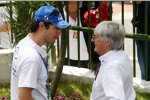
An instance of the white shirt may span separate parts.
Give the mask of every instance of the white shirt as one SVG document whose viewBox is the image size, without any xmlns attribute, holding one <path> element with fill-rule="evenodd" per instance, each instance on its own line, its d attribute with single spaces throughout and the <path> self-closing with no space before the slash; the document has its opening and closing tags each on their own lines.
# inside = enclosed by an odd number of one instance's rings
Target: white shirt
<svg viewBox="0 0 150 100">
<path fill-rule="evenodd" d="M 89 58 L 89 57 L 88 53 L 87 48 L 83 34 L 83 33 L 81 30 L 80 33 L 77 33 L 77 30 L 69 30 L 69 47 L 70 45 L 69 49 L 70 59 L 73 60 L 78 60 L 78 42 L 77 35 L 81 34 L 80 35 L 80 60 L 88 60 Z M 69 22 L 71 25 L 72 26 L 77 26 L 77 18 L 76 21 L 72 18 L 69 16 Z M 65 17 L 67 20 L 67 16 L 65 10 L 64 13 Z M 68 56 L 66 51 L 66 53 L 66 59 Z M 81 22 L 80 25 L 81 27 Z"/>
<path fill-rule="evenodd" d="M 135 100 L 135 92 L 132 84 L 133 80 L 132 69 L 132 64 L 130 60 L 127 55 L 126 55 L 124 51 L 120 50 L 121 51 L 110 51 L 100 57 L 101 63 L 100 69 L 96 79 L 93 84 L 92 92 L 91 95 L 90 100 Z"/>
<path fill-rule="evenodd" d="M 46 52 L 32 40 L 28 36 L 26 37 L 17 44 L 19 45 L 17 45 L 14 53 L 13 62 L 11 73 L 11 100 L 18 100 L 18 87 L 26 87 L 33 88 L 32 95 L 32 96 L 34 99 L 35 100 L 48 100 L 47 97 L 46 83 L 47 77 L 48 79 L 47 71 L 41 58 L 41 55 L 44 59 L 46 56 Z"/>
</svg>

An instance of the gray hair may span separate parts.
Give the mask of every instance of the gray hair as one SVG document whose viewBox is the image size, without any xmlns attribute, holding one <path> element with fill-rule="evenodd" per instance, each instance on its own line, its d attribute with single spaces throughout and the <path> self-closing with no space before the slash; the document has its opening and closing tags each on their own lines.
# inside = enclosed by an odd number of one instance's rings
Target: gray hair
<svg viewBox="0 0 150 100">
<path fill-rule="evenodd" d="M 124 25 L 121 25 L 118 23 L 111 21 L 104 21 L 100 23 L 99 23 L 95 29 L 94 28 L 94 33 L 95 35 L 99 35 L 103 38 L 101 39 L 106 42 L 110 42 L 111 49 L 114 50 L 120 50 L 122 49 L 124 44 L 125 30 L 123 26 Z"/>
</svg>

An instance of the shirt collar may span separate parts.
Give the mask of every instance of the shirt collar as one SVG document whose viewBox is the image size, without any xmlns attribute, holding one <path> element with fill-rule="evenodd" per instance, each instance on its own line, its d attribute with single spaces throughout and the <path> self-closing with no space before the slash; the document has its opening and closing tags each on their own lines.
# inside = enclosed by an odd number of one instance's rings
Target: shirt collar
<svg viewBox="0 0 150 100">
<path fill-rule="evenodd" d="M 110 51 L 99 57 L 99 58 L 101 62 L 102 63 L 108 61 L 113 60 L 115 55 L 118 53 L 118 50 L 110 50 L 112 51 Z M 119 50 L 119 51 L 123 51 L 121 50 Z"/>
<path fill-rule="evenodd" d="M 46 58 L 47 54 L 46 55 L 46 50 L 43 50 L 45 49 L 41 47 L 29 37 L 29 33 L 26 37 L 26 39 L 29 41 L 27 41 L 30 46 L 36 51 L 44 58 Z"/>
</svg>

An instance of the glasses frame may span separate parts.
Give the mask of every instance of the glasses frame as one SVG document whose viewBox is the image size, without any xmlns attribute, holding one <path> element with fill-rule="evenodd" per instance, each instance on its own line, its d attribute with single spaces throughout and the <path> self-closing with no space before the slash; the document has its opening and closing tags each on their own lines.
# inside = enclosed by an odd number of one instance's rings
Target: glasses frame
<svg viewBox="0 0 150 100">
<path fill-rule="evenodd" d="M 92 34 L 92 40 L 94 40 L 99 37 L 101 36 L 99 35 Z"/>
</svg>

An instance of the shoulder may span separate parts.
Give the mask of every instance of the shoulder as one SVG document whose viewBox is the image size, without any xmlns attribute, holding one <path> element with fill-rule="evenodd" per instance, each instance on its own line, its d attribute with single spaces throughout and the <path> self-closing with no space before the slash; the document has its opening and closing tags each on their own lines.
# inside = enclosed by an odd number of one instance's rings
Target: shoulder
<svg viewBox="0 0 150 100">
<path fill-rule="evenodd" d="M 25 60 L 30 58 L 30 60 L 39 60 L 40 58 L 40 56 L 37 51 L 34 50 L 31 46 L 26 44 L 26 41 L 22 40 L 20 41 L 22 42 L 18 42 L 20 43 L 16 46 L 15 51 L 18 55 L 19 59 Z"/>
</svg>

